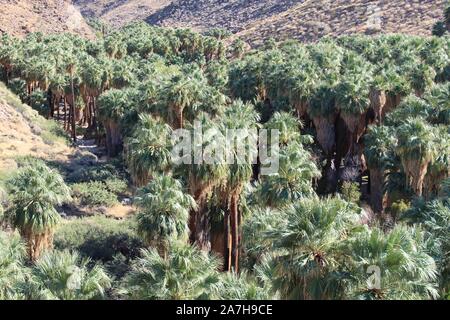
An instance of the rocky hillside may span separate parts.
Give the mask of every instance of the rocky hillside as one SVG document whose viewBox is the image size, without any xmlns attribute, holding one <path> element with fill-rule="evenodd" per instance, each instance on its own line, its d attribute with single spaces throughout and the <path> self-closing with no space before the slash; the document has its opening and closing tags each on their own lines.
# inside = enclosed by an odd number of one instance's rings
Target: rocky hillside
<svg viewBox="0 0 450 320">
<path fill-rule="evenodd" d="M 226 1 L 220 0 L 179 0 L 172 3 L 147 18 L 147 21 L 151 24 L 165 26 L 190 27 L 199 30 L 204 30 L 209 28 L 218 27 L 225 28 L 233 32 L 243 30 L 248 23 L 268 18 L 283 12 L 296 5 L 304 2 L 304 0 L 230 0 Z"/>
<path fill-rule="evenodd" d="M 247 25 L 238 35 L 253 45 L 259 45 L 266 39 L 272 37 L 279 40 L 294 38 L 306 41 L 313 41 L 325 35 L 339 35 L 355 33 L 363 33 L 370 34 L 382 32 L 387 33 L 401 33 L 419 35 L 430 35 L 433 24 L 442 16 L 445 0 L 408 0 L 396 1 L 374 0 L 308 0 L 282 13 L 273 16 L 267 19 L 263 19 Z"/>
<path fill-rule="evenodd" d="M 226 28 L 233 32 L 237 33 L 249 42 L 255 45 L 259 45 L 266 39 L 272 37 L 278 40 L 290 38 L 312 41 L 324 35 L 336 35 L 354 33 L 400 32 L 410 34 L 428 35 L 434 23 L 441 18 L 445 0 L 400 0 L 396 1 L 378 0 L 171 0 L 72 0 L 86 16 L 99 18 L 118 26 L 130 21 L 143 19 L 154 25 L 177 27 L 189 27 L 200 30 L 216 27 Z"/>
<path fill-rule="evenodd" d="M 151 15 L 161 9 L 173 2 L 169 0 L 73 0 L 73 2 L 80 10 L 82 14 L 90 18 L 96 18 L 101 20 L 114 27 L 119 27 L 136 20 L 144 20 Z"/>
<path fill-rule="evenodd" d="M 70 0 L 0 0 L 0 34 L 6 32 L 18 36 L 23 36 L 31 32 L 40 31 L 46 33 L 67 32 L 76 33 L 89 38 L 93 38 L 93 32 L 84 19 L 76 7 L 72 4 Z"/>
<path fill-rule="evenodd" d="M 61 135 L 61 130 L 57 124 L 40 116 L 30 107 L 22 103 L 16 95 L 6 88 L 4 84 L 0 81 L 0 178 L 8 174 L 17 167 L 16 160 L 21 157 L 27 156 L 31 156 L 49 160 L 58 160 L 62 161 L 66 160 L 73 150 L 67 146 L 66 141 Z"/>
</svg>

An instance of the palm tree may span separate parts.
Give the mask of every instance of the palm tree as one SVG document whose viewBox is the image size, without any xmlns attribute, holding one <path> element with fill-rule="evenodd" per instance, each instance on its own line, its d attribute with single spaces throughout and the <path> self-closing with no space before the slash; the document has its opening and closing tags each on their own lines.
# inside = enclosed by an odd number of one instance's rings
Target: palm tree
<svg viewBox="0 0 450 320">
<path fill-rule="evenodd" d="M 281 209 L 263 208 L 256 206 L 250 209 L 249 217 L 244 221 L 243 228 L 243 249 L 245 257 L 245 266 L 251 271 L 257 264 L 261 262 L 264 256 L 273 250 L 273 240 L 266 236 L 268 232 L 272 230 L 277 230 L 283 226 L 285 222 L 285 212 Z"/>
<path fill-rule="evenodd" d="M 0 275 L 0 300 L 11 300 L 24 299 L 25 297 L 21 289 L 21 286 L 25 281 L 28 271 L 24 265 L 24 258 L 26 254 L 26 250 L 19 236 L 15 234 L 10 235 L 0 230 L 0 264 L 1 268 Z"/>
<path fill-rule="evenodd" d="M 59 221 L 60 217 L 54 207 L 70 199 L 70 189 L 66 186 L 62 177 L 56 171 L 49 169 L 46 165 L 41 162 L 34 162 L 19 170 L 14 175 L 7 183 L 7 187 L 11 196 L 11 205 L 6 214 L 7 219 L 13 227 L 18 229 L 20 233 L 26 242 L 29 258 L 34 261 L 41 255 L 42 251 L 52 247 L 54 229 Z"/>
<path fill-rule="evenodd" d="M 336 104 L 335 89 L 326 84 L 322 84 L 317 89 L 315 93 L 312 97 L 308 105 L 308 115 L 312 118 L 317 134 L 316 138 L 326 155 L 329 157 L 333 154 L 335 146 L 335 122 L 337 114 Z"/>
<path fill-rule="evenodd" d="M 111 33 L 105 38 L 104 43 L 104 47 L 106 52 L 111 59 L 121 59 L 125 54 L 126 56 L 127 50 L 126 43 L 124 42 L 121 34 L 117 32 L 113 32 L 115 33 Z"/>
<path fill-rule="evenodd" d="M 71 116 L 72 138 L 75 143 L 77 138 L 76 133 L 76 126 L 75 121 L 76 123 L 75 114 L 75 107 L 76 99 L 74 85 L 74 80 L 75 74 L 77 71 L 77 63 L 78 63 L 77 59 L 78 58 L 73 55 L 68 55 L 66 58 L 66 70 L 70 77 L 70 82 L 71 98 Z"/>
<path fill-rule="evenodd" d="M 53 96 L 52 100 L 52 104 L 50 107 L 50 117 L 54 117 L 55 106 L 57 109 L 58 119 L 59 121 L 59 104 L 64 95 L 65 91 L 65 89 L 67 86 L 67 80 L 65 76 L 61 74 L 57 73 L 53 75 L 53 76 L 50 80 L 50 89 Z"/>
<path fill-rule="evenodd" d="M 176 129 L 183 128 L 184 120 L 183 115 L 185 108 L 191 107 L 195 107 L 201 91 L 199 83 L 194 79 L 190 77 L 183 77 L 175 76 L 166 88 L 166 92 L 163 94 L 166 98 L 166 104 L 169 109 L 172 113 L 169 117 L 169 123 L 172 123 L 173 128 Z"/>
<path fill-rule="evenodd" d="M 427 199 L 431 199 L 438 196 L 441 192 L 442 186 L 442 182 L 450 176 L 450 138 L 447 126 L 439 126 L 436 131 L 436 156 L 433 161 L 429 164 L 428 168 L 427 173 L 424 180 L 424 195 Z"/>
<path fill-rule="evenodd" d="M 197 204 L 197 208 L 191 212 L 189 223 L 191 242 L 195 242 L 199 249 L 206 251 L 210 251 L 211 247 L 210 238 L 210 223 L 208 213 L 205 209 L 206 202 L 212 193 L 216 191 L 225 184 L 228 173 L 228 167 L 223 159 L 216 159 L 220 161 L 205 162 L 203 158 L 206 155 L 205 150 L 217 151 L 219 157 L 219 151 L 225 144 L 224 138 L 220 134 L 220 125 L 205 113 L 201 113 L 195 120 L 194 125 L 187 126 L 187 129 L 194 133 L 193 150 L 196 153 L 193 160 L 190 153 L 190 163 L 186 165 L 181 165 L 178 169 L 188 182 L 188 186 L 189 192 L 195 200 Z M 198 134 L 195 123 L 200 124 L 203 136 L 194 136 Z M 197 161 L 196 156 L 200 156 L 202 161 Z M 217 154 L 210 154 L 211 158 Z M 202 150 L 201 154 L 196 150 Z"/>
<path fill-rule="evenodd" d="M 173 247 L 166 259 L 162 258 L 155 249 L 149 250 L 143 250 L 140 258 L 132 262 L 131 271 L 125 276 L 123 293 L 132 299 L 148 300 L 187 300 L 198 299 L 208 295 L 211 284 L 217 282 L 219 261 L 205 252 L 188 245 L 179 245 Z"/>
<path fill-rule="evenodd" d="M 372 75 L 372 69 L 369 63 L 355 53 L 352 52 L 345 55 L 342 66 L 343 72 L 342 78 L 336 89 L 336 99 L 337 107 L 340 111 L 340 116 L 346 124 L 348 130 L 352 136 L 352 140 L 353 144 L 357 143 L 365 128 L 365 114 L 369 107 L 370 103 L 369 96 L 370 90 L 370 86 L 369 82 Z"/>
<path fill-rule="evenodd" d="M 257 138 L 251 130 L 258 128 L 259 115 L 251 104 L 237 100 L 225 110 L 222 120 L 222 130 L 225 134 L 229 129 L 247 130 L 248 136 L 246 141 L 235 142 L 236 137 L 231 141 L 231 145 L 227 145 L 227 151 L 234 161 L 229 167 L 228 176 L 226 180 L 225 194 L 229 195 L 229 211 L 225 214 L 226 238 L 225 242 L 228 247 L 225 257 L 226 264 L 226 270 L 233 270 L 237 273 L 239 269 L 239 260 L 241 223 L 242 219 L 239 209 L 239 205 L 241 194 L 245 185 L 249 182 L 253 174 L 252 159 L 247 156 L 256 154 L 257 145 L 256 144 Z M 243 143 L 247 152 L 245 159 L 241 158 L 244 155 L 238 154 L 242 143 Z"/>
<path fill-rule="evenodd" d="M 434 159 L 436 150 L 435 143 L 436 138 L 435 129 L 423 120 L 419 118 L 411 118 L 406 120 L 404 124 L 399 127 L 397 131 L 398 145 L 397 152 L 401 159 L 404 171 L 406 175 L 406 185 L 410 187 L 418 197 L 422 195 L 424 179 L 427 173 L 428 166 Z"/>
<path fill-rule="evenodd" d="M 303 148 L 302 144 L 292 143 L 285 148 L 281 149 L 279 156 L 279 169 L 277 175 L 271 175 L 262 177 L 260 183 L 257 188 L 256 192 L 262 204 L 272 207 L 282 207 L 296 202 L 302 199 L 315 195 L 312 183 L 314 179 L 320 178 L 321 174 L 316 165 L 309 152 Z"/>
<path fill-rule="evenodd" d="M 48 300 L 89 300 L 102 299 L 106 297 L 106 290 L 111 287 L 111 280 L 100 265 L 96 264 L 92 265 L 91 259 L 82 258 L 77 252 L 61 251 L 54 251 L 45 254 L 36 262 L 31 271 L 31 278 L 27 285 L 27 295 L 29 299 Z"/>
<path fill-rule="evenodd" d="M 346 297 L 353 299 L 366 299 L 370 300 L 379 299 L 425 299 L 438 297 L 437 286 L 437 273 L 435 261 L 427 252 L 425 233 L 418 228 L 413 228 L 399 225 L 387 233 L 377 228 L 369 229 L 367 228 L 348 241 L 343 249 L 350 253 L 354 264 L 351 267 L 352 280 L 347 288 Z M 370 272 L 375 272 L 371 278 Z"/>
<path fill-rule="evenodd" d="M 424 243 L 427 247 L 429 254 L 433 256 L 439 272 L 439 284 L 441 296 L 444 299 L 449 297 L 450 291 L 450 234 L 448 231 L 450 227 L 450 208 L 448 200 L 449 193 L 447 191 L 442 200 L 435 200 L 428 202 L 419 200 L 415 202 L 411 208 L 404 213 L 402 220 L 413 226 L 420 227 L 428 232 L 428 237 Z M 447 180 L 447 185 L 449 185 L 450 180 Z"/>
<path fill-rule="evenodd" d="M 395 138 L 394 133 L 388 126 L 371 126 L 364 138 L 364 154 L 367 166 L 369 170 L 370 196 L 370 202 L 374 211 L 381 214 L 384 210 L 386 202 L 384 190 L 385 174 L 386 169 L 389 163 L 394 156 Z"/>
<path fill-rule="evenodd" d="M 108 152 L 108 156 L 113 157 L 119 153 L 122 145 L 122 138 L 120 130 L 120 120 L 124 115 L 127 109 L 129 101 L 129 98 L 126 90 L 111 89 L 103 93 L 98 99 L 99 117 L 103 122 L 106 132 L 106 143 Z"/>
<path fill-rule="evenodd" d="M 316 165 L 309 151 L 304 148 L 302 143 L 312 143 L 312 136 L 302 136 L 300 130 L 302 123 L 296 118 L 289 114 L 276 112 L 273 116 L 264 126 L 266 130 L 278 130 L 280 143 L 279 160 L 279 169 L 277 174 L 262 177 L 256 191 L 259 201 L 270 207 L 278 207 L 291 204 L 298 200 L 315 194 L 312 185 L 313 180 L 320 178 L 321 174 Z"/>
<path fill-rule="evenodd" d="M 195 209 L 196 205 L 194 199 L 185 192 L 180 182 L 169 176 L 158 175 L 154 177 L 147 186 L 139 190 L 135 198 L 135 202 L 139 208 L 139 212 L 137 216 L 138 228 L 138 232 L 149 246 L 156 246 L 162 257 L 167 257 L 170 243 L 176 240 L 187 240 L 188 234 L 188 222 L 190 210 Z"/>
<path fill-rule="evenodd" d="M 171 135 L 172 131 L 171 127 L 160 120 L 156 119 L 149 115 L 145 114 L 140 114 L 138 124 L 130 137 L 126 139 L 126 150 L 127 162 L 134 181 L 137 186 L 142 186 L 149 182 L 152 175 L 159 172 L 167 172 L 172 163 L 172 155 L 171 157 L 172 148 Z"/>
<path fill-rule="evenodd" d="M 96 126 L 96 118 L 97 114 L 96 105 L 96 100 L 106 87 L 109 80 L 107 74 L 107 66 L 102 60 L 94 58 L 88 55 L 86 55 L 81 63 L 80 73 L 81 81 L 80 91 L 85 105 L 86 105 L 85 112 L 85 119 L 88 123 L 91 129 Z"/>
<path fill-rule="evenodd" d="M 357 210 L 354 206 L 339 199 L 320 199 L 316 198 L 296 203 L 284 211 L 283 222 L 275 224 L 275 228 L 268 229 L 264 234 L 268 241 L 272 241 L 273 250 L 262 261 L 256 268 L 259 276 L 263 281 L 271 285 L 273 292 L 279 294 L 281 299 L 336 299 L 344 297 L 344 282 L 348 276 L 345 272 L 341 272 L 339 262 L 344 251 L 340 250 L 340 245 L 347 240 L 358 221 L 359 217 Z"/>
<path fill-rule="evenodd" d="M 20 42 L 4 33 L 0 39 L 0 65 L 3 66 L 5 83 L 8 84 L 9 82 L 10 74 L 12 71 L 14 66 L 19 62 L 20 56 Z"/>
<path fill-rule="evenodd" d="M 410 95 L 403 99 L 403 100 L 398 107 L 387 115 L 386 120 L 386 125 L 396 127 L 402 125 L 405 119 L 409 118 L 418 117 L 428 121 L 435 117 L 436 112 L 432 106 L 426 101 L 414 95 Z"/>
</svg>

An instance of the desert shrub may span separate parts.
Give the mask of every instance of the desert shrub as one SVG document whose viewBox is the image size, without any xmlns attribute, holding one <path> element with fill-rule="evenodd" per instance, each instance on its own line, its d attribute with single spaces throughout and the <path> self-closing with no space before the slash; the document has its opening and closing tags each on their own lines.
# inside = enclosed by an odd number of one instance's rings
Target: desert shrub
<svg viewBox="0 0 450 320">
<path fill-rule="evenodd" d="M 122 179 L 116 178 L 110 178 L 106 180 L 105 179 L 104 183 L 107 189 L 111 192 L 115 194 L 122 194 L 126 192 L 127 190 L 128 185 L 126 181 Z"/>
<path fill-rule="evenodd" d="M 62 250 L 66 249 L 79 251 L 81 255 L 88 257 L 94 260 L 110 264 L 117 260 L 127 260 L 136 257 L 143 246 L 142 242 L 135 232 L 134 220 L 129 219 L 120 221 L 102 216 L 98 216 L 63 222 L 58 228 L 55 233 L 54 244 L 56 249 Z"/>
<path fill-rule="evenodd" d="M 87 206 L 102 206 L 111 207 L 119 203 L 118 202 L 116 195 L 107 189 L 106 184 L 97 180 L 92 182 L 72 184 L 72 195 L 75 201 L 82 205 Z"/>
<path fill-rule="evenodd" d="M 410 204 L 404 200 L 400 200 L 393 203 L 390 209 L 391 215 L 395 218 L 401 217 L 404 214 L 410 209 Z"/>
<path fill-rule="evenodd" d="M 25 101 L 26 97 L 28 96 L 27 92 L 26 81 L 18 78 L 15 79 L 12 79 L 8 84 L 8 88 L 22 100 L 20 101 Z"/>
<path fill-rule="evenodd" d="M 103 182 L 107 180 L 114 179 L 122 179 L 121 175 L 118 169 L 114 165 L 110 164 L 99 164 L 94 166 L 81 166 L 72 172 L 67 175 L 67 181 L 74 183 L 78 183 L 96 181 L 101 181 Z"/>
<path fill-rule="evenodd" d="M 30 99 L 30 104 L 33 109 L 37 111 L 38 111 L 39 114 L 43 116 L 47 116 L 49 112 L 49 110 L 47 98 L 47 94 L 38 88 L 37 90 L 33 91 L 29 97 Z"/>
<path fill-rule="evenodd" d="M 341 191 L 342 198 L 348 202 L 357 203 L 359 202 L 361 195 L 358 184 L 354 182 L 349 182 L 347 181 L 342 184 Z"/>
</svg>

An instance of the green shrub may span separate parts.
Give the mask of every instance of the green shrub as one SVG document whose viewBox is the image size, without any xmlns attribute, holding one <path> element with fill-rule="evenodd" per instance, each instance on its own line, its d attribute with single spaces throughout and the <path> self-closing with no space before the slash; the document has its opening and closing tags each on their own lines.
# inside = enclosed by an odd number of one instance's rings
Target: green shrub
<svg viewBox="0 0 450 320">
<path fill-rule="evenodd" d="M 104 184 L 105 184 L 107 189 L 111 192 L 115 194 L 122 194 L 126 192 L 127 190 L 128 185 L 126 181 L 122 179 L 116 178 L 112 178 L 105 180 Z"/>
<path fill-rule="evenodd" d="M 135 232 L 134 220 L 129 219 L 121 221 L 116 220 L 102 216 L 98 216 L 69 221 L 64 221 L 55 232 L 54 241 L 55 248 L 61 250 L 65 249 L 78 251 L 84 256 L 92 258 L 94 260 L 116 265 L 115 261 L 119 259 L 119 255 L 122 259 L 130 259 L 136 257 L 139 253 L 143 245 L 140 239 Z"/>
<path fill-rule="evenodd" d="M 394 218 L 398 218 L 400 217 L 410 209 L 410 203 L 409 203 L 404 200 L 400 200 L 393 203 L 390 209 L 391 214 Z"/>
<path fill-rule="evenodd" d="M 43 116 L 47 116 L 49 114 L 49 110 L 47 97 L 47 93 L 46 93 L 39 89 L 38 89 L 34 91 L 33 91 L 29 97 L 30 99 L 30 104 L 31 106 L 34 110 L 38 111 L 39 114 Z"/>
<path fill-rule="evenodd" d="M 76 183 L 96 181 L 101 181 L 103 182 L 107 180 L 114 179 L 122 179 L 118 169 L 114 165 L 110 164 L 102 164 L 100 165 L 93 166 L 87 167 L 85 166 L 81 166 L 74 171 L 68 174 L 67 181 L 72 183 Z"/>
<path fill-rule="evenodd" d="M 108 190 L 105 183 L 98 181 L 93 182 L 72 184 L 72 196 L 79 204 L 87 206 L 102 206 L 111 207 L 119 203 L 115 194 Z"/>
<path fill-rule="evenodd" d="M 26 84 L 25 80 L 24 80 L 18 78 L 10 80 L 7 87 L 15 94 L 22 100 L 20 101 L 25 101 L 26 97 L 28 96 Z"/>
<path fill-rule="evenodd" d="M 345 181 L 342 186 L 341 189 L 341 194 L 343 199 L 349 202 L 356 203 L 360 202 L 359 201 L 361 196 L 361 192 L 360 192 L 358 183 L 354 182 Z"/>
</svg>

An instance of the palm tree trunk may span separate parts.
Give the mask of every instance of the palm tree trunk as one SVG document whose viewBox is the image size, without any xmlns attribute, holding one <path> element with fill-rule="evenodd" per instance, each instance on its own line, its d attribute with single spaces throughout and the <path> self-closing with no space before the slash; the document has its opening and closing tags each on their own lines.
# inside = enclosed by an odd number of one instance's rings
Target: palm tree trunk
<svg viewBox="0 0 450 320">
<path fill-rule="evenodd" d="M 71 112 L 72 116 L 71 120 L 72 132 L 72 136 L 73 142 L 76 142 L 77 138 L 76 137 L 76 127 L 75 120 L 76 122 L 75 115 L 75 96 L 74 87 L 73 74 L 71 74 L 71 91 L 72 95 Z"/>
<path fill-rule="evenodd" d="M 56 100 L 57 116 L 58 121 L 60 121 L 60 103 L 61 99 L 58 94 L 58 99 L 54 99 Z"/>
<path fill-rule="evenodd" d="M 231 267 L 233 268 L 234 272 L 239 273 L 239 220 L 238 199 L 239 195 L 235 192 L 231 195 L 230 212 L 231 236 L 232 247 L 231 258 Z"/>
<path fill-rule="evenodd" d="M 208 215 L 204 210 L 204 206 L 199 206 L 199 207 L 195 215 L 196 216 L 195 231 L 195 242 L 199 248 L 203 251 L 209 252 L 211 250 L 210 231 L 210 223 Z"/>
<path fill-rule="evenodd" d="M 370 193 L 370 202 L 375 213 L 383 213 L 385 206 L 385 198 L 383 190 L 384 178 L 384 171 L 377 169 L 370 169 L 369 173 Z"/>
<path fill-rule="evenodd" d="M 230 214 L 228 210 L 225 212 L 224 221 L 224 271 L 229 271 L 231 270 L 232 248 L 232 239 L 230 229 L 231 231 L 230 224 Z"/>
<path fill-rule="evenodd" d="M 184 122 L 183 115 L 183 110 L 179 110 L 177 116 L 178 123 L 177 124 L 177 129 L 182 129 L 183 127 L 183 120 Z"/>
<path fill-rule="evenodd" d="M 64 97 L 63 105 L 64 111 L 64 122 L 63 120 L 64 125 L 64 129 L 67 130 L 68 130 L 67 119 L 68 121 L 67 116 L 67 108 L 66 97 Z"/>
</svg>

